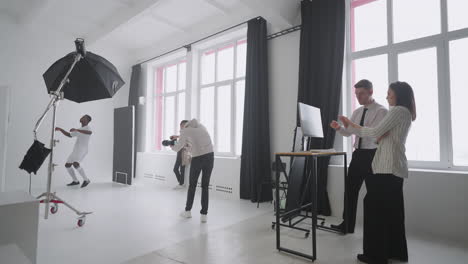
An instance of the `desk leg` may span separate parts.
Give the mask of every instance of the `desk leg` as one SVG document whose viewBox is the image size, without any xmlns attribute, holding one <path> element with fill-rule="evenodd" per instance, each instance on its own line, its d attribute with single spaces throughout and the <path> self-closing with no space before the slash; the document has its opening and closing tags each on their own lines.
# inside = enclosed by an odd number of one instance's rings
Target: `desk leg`
<svg viewBox="0 0 468 264">
<path fill-rule="evenodd" d="M 279 156 L 275 154 L 276 174 L 275 172 L 276 178 L 275 176 L 276 180 L 275 185 L 276 186 L 275 191 L 276 201 L 275 205 L 276 209 L 276 226 L 275 224 L 276 230 L 276 246 L 279 251 L 280 249 L 280 199 L 279 195 L 280 177 L 280 168 L 281 160 Z"/>
<path fill-rule="evenodd" d="M 313 261 L 316 260 L 316 240 L 317 218 L 317 197 L 318 199 L 317 192 L 317 157 L 315 156 L 313 157 L 312 168 L 312 181 L 311 192 L 312 198 L 311 196 L 312 206 L 312 237 Z"/>
</svg>

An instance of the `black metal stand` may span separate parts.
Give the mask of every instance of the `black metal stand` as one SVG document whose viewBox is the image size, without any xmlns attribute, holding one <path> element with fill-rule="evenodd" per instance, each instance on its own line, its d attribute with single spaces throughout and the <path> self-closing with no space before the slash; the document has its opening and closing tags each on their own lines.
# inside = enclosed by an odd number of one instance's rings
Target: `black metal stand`
<svg viewBox="0 0 468 264">
<path fill-rule="evenodd" d="M 58 204 L 63 204 L 73 211 L 79 216 L 77 224 L 81 227 L 85 224 L 86 215 L 93 212 L 82 212 L 77 210 L 60 198 L 54 193 L 51 192 L 52 173 L 54 169 L 57 165 L 53 163 L 53 157 L 55 144 L 58 142 L 55 138 L 56 111 L 59 101 L 63 99 L 61 95 L 61 92 L 65 84 L 69 82 L 68 76 L 69 76 L 76 64 L 82 57 L 81 53 L 76 53 L 74 61 L 65 75 L 59 86 L 56 91 L 51 94 L 52 98 L 44 112 L 37 122 L 34 131 L 34 138 L 37 139 L 37 132 L 44 119 L 51 108 L 53 109 L 52 126 L 50 146 L 51 151 L 49 157 L 48 173 L 47 184 L 47 190 L 43 193 L 37 197 L 37 199 L 44 198 L 39 202 L 45 204 L 45 214 L 44 218 L 48 220 L 49 207 L 52 214 L 56 213 L 58 209 Z"/>
<path fill-rule="evenodd" d="M 316 241 L 316 230 L 320 229 L 325 231 L 329 231 L 337 233 L 346 234 L 347 226 L 347 211 L 345 208 L 345 230 L 340 230 L 324 226 L 324 219 L 320 218 L 322 221 L 321 226 L 317 225 L 318 216 L 317 213 L 317 161 L 319 157 L 344 156 L 344 182 L 346 183 L 347 173 L 347 159 L 346 152 L 321 153 L 303 152 L 293 152 L 289 153 L 275 153 L 275 161 L 277 165 L 276 170 L 276 181 L 279 181 L 281 172 L 286 174 L 286 171 L 278 164 L 281 164 L 281 157 L 304 157 L 310 162 L 312 162 L 311 171 L 307 173 L 308 175 L 307 184 L 310 188 L 311 202 L 300 207 L 286 212 L 281 212 L 280 209 L 279 202 L 277 202 L 275 207 L 276 211 L 276 222 L 273 223 L 272 227 L 276 227 L 276 246 L 279 251 L 282 251 L 309 259 L 315 261 L 317 256 Z M 295 226 L 307 218 L 311 218 L 312 222 L 311 230 L 312 232 L 312 255 L 307 254 L 289 249 L 281 246 L 281 235 L 280 228 L 281 226 L 307 232 L 306 233 L 306 239 L 309 235 L 310 230 Z M 298 213 L 302 218 L 294 223 L 289 218 L 289 224 L 283 224 L 280 222 L 282 217 Z M 279 201 L 279 189 L 277 184 L 275 192 L 276 201 Z M 347 201 L 347 195 L 346 184 L 345 185 L 345 205 Z M 301 211 L 306 211 L 305 215 L 301 215 Z M 307 211 L 310 208 L 311 216 Z"/>
</svg>

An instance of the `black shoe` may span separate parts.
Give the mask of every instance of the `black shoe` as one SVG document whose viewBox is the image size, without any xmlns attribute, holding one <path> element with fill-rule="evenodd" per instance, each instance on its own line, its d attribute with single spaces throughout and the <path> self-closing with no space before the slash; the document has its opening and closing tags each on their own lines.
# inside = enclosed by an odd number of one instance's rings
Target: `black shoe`
<svg viewBox="0 0 468 264">
<path fill-rule="evenodd" d="M 350 234 L 354 233 L 354 230 L 349 230 L 349 226 L 347 232 L 345 232 L 345 226 L 343 221 L 341 224 L 337 225 L 330 225 L 331 228 L 334 228 L 339 230 L 343 232 L 344 233 L 352 233 Z"/>
<path fill-rule="evenodd" d="M 387 260 L 377 261 L 371 259 L 367 256 L 363 254 L 358 254 L 357 257 L 358 260 L 364 263 L 371 264 L 388 264 L 388 262 Z"/>
<path fill-rule="evenodd" d="M 340 229 L 340 230 L 344 227 L 344 223 L 343 222 L 337 225 L 331 224 L 330 227 L 333 228 Z"/>
<path fill-rule="evenodd" d="M 90 182 L 89 179 L 88 181 L 84 181 L 81 186 L 81 188 L 83 188 L 87 186 Z"/>
<path fill-rule="evenodd" d="M 343 232 L 344 234 L 345 229 L 344 231 L 345 227 L 344 229 L 345 226 L 343 221 L 342 223 L 341 223 L 338 225 L 330 225 L 331 228 L 337 229 Z"/>
<path fill-rule="evenodd" d="M 358 260 L 364 263 L 371 263 L 370 259 L 366 256 L 363 254 L 358 254 L 357 257 Z"/>
<path fill-rule="evenodd" d="M 79 185 L 79 181 L 73 181 L 70 183 L 66 185 L 69 186 Z"/>
<path fill-rule="evenodd" d="M 393 256 L 389 258 L 395 260 L 402 262 L 408 262 L 408 256 L 400 257 L 396 256 Z"/>
</svg>

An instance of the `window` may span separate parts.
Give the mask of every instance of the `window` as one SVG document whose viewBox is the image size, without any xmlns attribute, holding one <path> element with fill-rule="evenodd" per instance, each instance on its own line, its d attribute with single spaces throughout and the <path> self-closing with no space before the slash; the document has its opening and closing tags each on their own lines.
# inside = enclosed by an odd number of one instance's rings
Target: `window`
<svg viewBox="0 0 468 264">
<path fill-rule="evenodd" d="M 439 124 L 439 115 L 437 65 L 437 59 L 436 48 L 432 48 L 424 49 L 398 54 L 398 79 L 406 81 L 412 86 L 414 94 L 418 101 L 417 108 L 417 122 L 413 122 L 406 144 L 407 156 L 409 160 L 440 161 Z M 428 124 L 431 124 L 431 129 L 428 129 Z"/>
<path fill-rule="evenodd" d="M 238 39 L 221 45 L 204 50 L 200 53 L 199 112 L 200 121 L 206 126 L 212 138 L 215 150 L 218 154 L 233 155 L 241 155 L 242 134 L 245 80 L 246 60 L 246 40 L 242 39 Z"/>
<path fill-rule="evenodd" d="M 354 7 L 351 11 L 352 25 L 352 50 L 361 50 L 381 46 L 387 44 L 387 32 L 386 5 L 385 1 L 368 0 L 370 1 L 354 1 Z"/>
<path fill-rule="evenodd" d="M 466 16 L 466 10 L 468 10 L 468 1 L 462 0 L 447 0 L 448 12 L 448 27 L 450 31 L 466 28 L 468 27 L 468 20 Z"/>
<path fill-rule="evenodd" d="M 393 34 L 395 43 L 433 35 L 441 33 L 440 12 L 440 0 L 393 0 L 393 28 L 394 26 Z M 387 1 L 378 0 L 385 3 Z"/>
<path fill-rule="evenodd" d="M 161 143 L 163 139 L 169 139 L 170 135 L 179 135 L 179 124 L 181 120 L 185 119 L 186 115 L 186 63 L 185 59 L 180 59 L 163 65 L 156 68 L 154 80 L 155 87 L 154 96 L 154 106 L 155 120 L 154 124 L 155 138 L 155 150 L 163 150 Z"/>
<path fill-rule="evenodd" d="M 468 129 L 468 124 L 466 121 L 466 117 L 465 112 L 461 109 L 466 109 L 466 98 L 468 98 L 468 91 L 467 87 L 468 81 L 468 75 L 465 70 L 468 69 L 468 38 L 463 38 L 465 39 L 454 40 L 449 43 L 450 61 L 450 86 L 451 90 L 450 92 L 452 100 L 451 101 L 451 114 L 452 140 L 457 143 L 453 145 L 453 161 L 455 166 L 468 166 L 468 141 L 466 140 L 466 136 Z"/>
<path fill-rule="evenodd" d="M 412 125 L 406 144 L 406 153 L 411 167 L 468 169 L 468 144 L 464 137 L 468 129 L 463 112 L 464 98 L 468 97 L 466 86 L 468 79 L 466 72 L 468 65 L 468 53 L 465 49 L 468 45 L 468 21 L 464 12 L 468 7 L 468 1 L 452 0 L 348 0 L 349 11 L 347 51 L 349 60 L 347 60 L 348 77 L 347 90 L 345 91 L 346 109 L 349 114 L 358 106 L 353 91 L 353 84 L 362 79 L 370 79 L 374 85 L 374 96 L 379 103 L 387 105 L 385 98 L 389 83 L 399 80 L 408 82 L 413 88 L 415 94 L 417 109 L 417 119 Z"/>
</svg>

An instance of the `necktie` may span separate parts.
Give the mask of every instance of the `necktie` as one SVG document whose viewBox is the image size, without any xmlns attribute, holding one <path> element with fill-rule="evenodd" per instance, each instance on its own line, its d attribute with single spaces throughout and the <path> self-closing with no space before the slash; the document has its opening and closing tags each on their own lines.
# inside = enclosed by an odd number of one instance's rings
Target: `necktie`
<svg viewBox="0 0 468 264">
<path fill-rule="evenodd" d="M 364 121 L 366 113 L 368 109 L 366 108 L 364 108 L 363 111 L 363 113 L 359 124 L 361 127 L 364 126 Z M 363 138 L 359 137 L 358 144 L 358 149 L 361 149 L 362 139 Z"/>
</svg>

